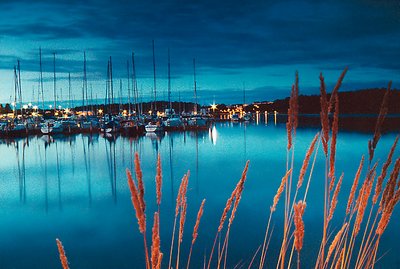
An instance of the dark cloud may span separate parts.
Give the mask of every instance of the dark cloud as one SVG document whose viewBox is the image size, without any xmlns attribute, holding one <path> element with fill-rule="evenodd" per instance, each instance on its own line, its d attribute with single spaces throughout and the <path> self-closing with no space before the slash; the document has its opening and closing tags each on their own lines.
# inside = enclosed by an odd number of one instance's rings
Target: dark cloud
<svg viewBox="0 0 400 269">
<path fill-rule="evenodd" d="M 126 62 L 134 49 L 138 77 L 143 78 L 152 78 L 152 55 L 151 40 L 155 40 L 158 77 L 166 77 L 167 49 L 171 50 L 172 71 L 174 78 L 192 75 L 192 59 L 197 58 L 199 71 L 205 76 L 212 75 L 240 76 L 244 69 L 286 65 L 291 74 L 297 66 L 310 65 L 319 70 L 340 70 L 345 66 L 358 69 L 369 68 L 400 74 L 400 52 L 400 21 L 399 2 L 394 0 L 379 1 L 375 0 L 325 1 L 308 0 L 286 1 L 243 1 L 239 0 L 225 1 L 185 1 L 181 0 L 165 1 L 79 1 L 27 0 L 23 1 L 0 1 L 2 16 L 0 24 L 0 45 L 9 49 L 1 51 L 0 69 L 6 70 L 11 69 L 17 59 L 21 59 L 24 71 L 38 72 L 38 48 L 42 45 L 44 68 L 49 73 L 52 69 L 52 51 L 57 53 L 57 71 L 65 73 L 72 72 L 77 78 L 83 69 L 83 50 L 87 51 L 88 69 L 93 79 L 105 79 L 108 57 L 113 56 L 116 77 L 124 77 L 126 73 Z M 277 78 L 285 76 L 275 72 L 268 76 Z M 254 97 L 264 92 L 254 89 Z M 270 90 L 271 94 L 278 95 L 278 90 Z M 228 92 L 222 88 L 209 90 Z M 380 81 L 380 73 L 376 74 L 376 81 Z"/>
</svg>

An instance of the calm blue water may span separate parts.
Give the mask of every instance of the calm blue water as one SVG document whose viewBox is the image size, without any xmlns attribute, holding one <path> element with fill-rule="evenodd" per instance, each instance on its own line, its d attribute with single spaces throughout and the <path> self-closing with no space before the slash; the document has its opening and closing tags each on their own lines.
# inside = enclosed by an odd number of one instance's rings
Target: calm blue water
<svg viewBox="0 0 400 269">
<path fill-rule="evenodd" d="M 162 137 L 146 136 L 136 139 L 120 137 L 111 141 L 100 136 L 40 137 L 10 141 L 1 140 L 0 187 L 0 268 L 60 268 L 55 238 L 61 238 L 72 268 L 144 268 L 143 239 L 138 229 L 125 175 L 125 168 L 133 168 L 133 152 L 138 151 L 141 155 L 146 191 L 148 231 L 152 225 L 152 216 L 156 209 L 154 180 L 157 152 L 162 155 L 163 181 L 163 194 L 161 210 L 161 248 L 165 255 L 163 263 L 167 265 L 171 236 L 176 194 L 182 176 L 187 170 L 191 171 L 188 194 L 188 211 L 181 264 L 186 267 L 186 260 L 190 245 L 192 231 L 198 208 L 203 198 L 207 199 L 198 237 L 192 257 L 192 268 L 202 268 L 204 253 L 208 255 L 219 223 L 219 219 L 226 201 L 239 179 L 246 160 L 250 160 L 248 179 L 231 232 L 229 247 L 228 269 L 241 261 L 248 262 L 262 241 L 271 203 L 286 166 L 286 130 L 284 125 L 267 125 L 218 123 L 212 131 L 193 133 L 170 133 Z M 324 159 L 320 148 L 305 211 L 305 234 L 302 262 L 304 269 L 312 266 L 318 249 L 322 232 L 323 184 Z M 367 143 L 372 135 L 341 132 L 338 139 L 337 160 L 337 172 L 344 171 L 345 176 L 332 228 L 336 229 L 341 225 L 349 191 L 362 154 L 367 154 Z M 381 243 L 380 253 L 388 252 L 377 268 L 400 268 L 400 257 L 396 254 L 400 238 L 398 210 L 394 215 Z M 282 231 L 282 203 L 273 217 L 274 232 L 267 256 L 267 264 L 273 267 L 279 249 Z M 299 129 L 296 140 L 295 176 L 297 174 L 309 144 L 318 130 L 314 129 Z M 375 157 L 384 161 L 394 139 L 394 133 L 382 136 Z M 399 149 L 394 156 L 399 157 Z"/>
</svg>

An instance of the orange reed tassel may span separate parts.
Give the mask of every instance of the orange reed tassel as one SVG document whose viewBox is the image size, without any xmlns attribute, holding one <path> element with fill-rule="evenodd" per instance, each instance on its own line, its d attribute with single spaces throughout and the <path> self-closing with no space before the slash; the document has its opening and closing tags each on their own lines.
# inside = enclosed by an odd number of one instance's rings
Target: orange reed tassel
<svg viewBox="0 0 400 269">
<path fill-rule="evenodd" d="M 288 170 L 282 179 L 279 187 L 275 196 L 274 197 L 273 201 L 273 205 L 271 206 L 270 211 L 273 212 L 276 210 L 276 207 L 279 201 L 281 195 L 283 191 L 287 180 L 292 171 L 292 169 L 291 169 L 289 170 Z"/>
<path fill-rule="evenodd" d="M 143 210 L 144 213 L 145 211 L 145 207 L 146 207 L 144 199 L 144 191 L 143 176 L 140 162 L 139 155 L 136 151 L 135 156 L 135 161 L 134 159 L 136 177 L 138 182 L 138 196 L 140 204 Z"/>
<path fill-rule="evenodd" d="M 298 203 L 294 205 L 294 222 L 295 226 L 294 237 L 294 244 L 297 251 L 298 252 L 300 252 L 302 248 L 303 244 L 304 232 L 304 223 L 302 218 L 303 216 L 306 205 L 304 202 L 300 201 Z"/>
<path fill-rule="evenodd" d="M 288 140 L 288 144 L 287 149 L 290 150 L 292 146 L 292 135 L 295 135 L 298 124 L 298 112 L 299 108 L 298 104 L 299 86 L 299 81 L 298 72 L 296 71 L 295 83 L 292 87 L 291 94 L 289 101 L 288 116 L 288 121 L 286 125 L 287 129 Z"/>
<path fill-rule="evenodd" d="M 239 181 L 236 188 L 237 190 L 235 194 L 235 200 L 229 221 L 229 226 L 231 225 L 234 219 L 237 209 L 238 206 L 240 202 L 242 193 L 244 188 L 244 184 L 246 180 L 247 176 L 248 167 L 249 165 L 249 161 L 247 161 L 244 169 L 242 173 L 241 179 Z"/>
<path fill-rule="evenodd" d="M 334 212 L 336 208 L 338 200 L 338 195 L 340 191 L 341 186 L 344 175 L 343 172 L 336 186 L 332 199 L 330 208 L 328 217 L 327 222 L 331 222 L 330 221 L 333 217 Z"/>
<path fill-rule="evenodd" d="M 160 242 L 159 223 L 159 216 L 157 212 L 155 212 L 154 217 L 154 222 L 152 230 L 152 237 L 151 256 L 151 265 L 152 269 L 156 269 L 160 264 L 161 266 L 161 261 L 159 261 L 160 253 Z"/>
<path fill-rule="evenodd" d="M 399 139 L 399 136 L 397 136 L 393 144 L 389 153 L 386 161 L 382 168 L 382 170 L 380 176 L 378 177 L 374 195 L 373 200 L 373 204 L 376 204 L 378 198 L 382 190 L 382 187 L 383 181 L 385 178 L 387 174 L 387 171 L 392 161 L 392 159 L 397 143 Z"/>
<path fill-rule="evenodd" d="M 59 253 L 60 259 L 63 269 L 69 269 L 68 262 L 64 249 L 64 248 L 61 241 L 58 239 L 56 239 L 58 249 Z"/>
<path fill-rule="evenodd" d="M 368 144 L 369 154 L 369 161 L 371 162 L 373 158 L 375 149 L 379 140 L 381 136 L 381 128 L 383 124 L 385 118 L 388 111 L 388 106 L 389 98 L 391 87 L 392 82 L 390 80 L 389 84 L 382 101 L 378 118 L 375 126 L 375 130 L 374 135 L 372 140 L 369 140 Z"/>
<path fill-rule="evenodd" d="M 131 173 L 129 169 L 126 169 L 126 173 L 127 175 L 129 188 L 131 193 L 131 197 L 132 203 L 134 207 L 139 227 L 139 231 L 143 234 L 144 234 L 146 229 L 146 225 L 145 214 L 142 207 L 141 206 L 140 202 L 137 188 L 135 182 L 133 181 Z"/>
<path fill-rule="evenodd" d="M 330 165 L 329 170 L 328 177 L 333 178 L 335 173 L 335 165 L 336 145 L 337 137 L 339 126 L 339 98 L 337 92 L 334 99 L 335 101 L 335 109 L 333 121 L 332 126 L 332 137 L 331 142 L 330 161 Z"/>
<path fill-rule="evenodd" d="M 396 181 L 398 177 L 400 169 L 400 158 L 398 158 L 395 163 L 394 167 L 391 173 L 388 181 L 384 190 L 380 204 L 380 211 L 381 209 L 382 211 L 392 198 L 396 188 Z"/>
<path fill-rule="evenodd" d="M 309 148 L 303 161 L 302 167 L 301 168 L 299 177 L 297 185 L 297 189 L 299 189 L 301 187 L 304 180 L 304 176 L 305 176 L 310 159 L 315 147 L 315 145 L 319 136 L 319 133 L 317 133 L 313 139 Z"/>
<path fill-rule="evenodd" d="M 352 185 L 348 201 L 346 210 L 346 214 L 349 214 L 351 209 L 351 205 L 352 205 L 354 200 L 355 194 L 358 184 L 361 173 L 363 167 L 364 161 L 364 157 L 363 155 L 354 179 L 353 181 L 353 185 Z"/>
<path fill-rule="evenodd" d="M 331 244 L 328 250 L 328 253 L 326 258 L 326 262 L 327 264 L 333 252 L 340 241 L 342 237 L 343 233 L 345 230 L 347 226 L 347 223 L 344 223 L 344 224 L 340 230 L 339 230 Z"/>
<path fill-rule="evenodd" d="M 198 212 L 196 221 L 193 232 L 192 239 L 192 245 L 194 244 L 198 236 L 198 230 L 201 218 L 203 214 L 204 206 L 206 200 L 204 198 L 201 204 Z"/>
<path fill-rule="evenodd" d="M 375 171 L 376 167 L 375 165 L 374 167 L 369 173 L 360 191 L 359 197 L 358 199 L 357 214 L 354 226 L 354 234 L 357 235 L 360 229 L 368 202 L 369 197 L 371 193 L 373 183 L 376 173 Z"/>
<path fill-rule="evenodd" d="M 345 67 L 345 68 L 341 74 L 341 75 L 338 80 L 331 94 L 330 100 L 329 103 L 329 112 L 331 112 L 333 107 L 334 100 L 334 96 L 339 93 L 338 92 L 338 91 L 346 74 L 348 70 L 348 67 Z"/>
<path fill-rule="evenodd" d="M 182 242 L 183 238 L 184 226 L 186 218 L 187 203 L 187 199 L 185 196 L 182 201 L 183 201 L 182 203 L 180 215 L 180 220 L 179 237 L 179 242 Z"/>
<path fill-rule="evenodd" d="M 329 106 L 327 98 L 326 88 L 323 76 L 321 72 L 320 77 L 320 86 L 321 96 L 320 98 L 321 110 L 320 114 L 322 131 L 322 142 L 325 155 L 326 156 L 328 155 L 328 151 L 329 131 L 329 121 L 328 112 Z"/>
<path fill-rule="evenodd" d="M 398 189 L 395 194 L 390 200 L 387 204 L 387 205 L 383 211 L 381 218 L 379 222 L 376 230 L 376 234 L 381 235 L 382 235 L 386 228 L 389 222 L 395 206 L 398 202 L 400 199 L 400 190 Z"/>
</svg>

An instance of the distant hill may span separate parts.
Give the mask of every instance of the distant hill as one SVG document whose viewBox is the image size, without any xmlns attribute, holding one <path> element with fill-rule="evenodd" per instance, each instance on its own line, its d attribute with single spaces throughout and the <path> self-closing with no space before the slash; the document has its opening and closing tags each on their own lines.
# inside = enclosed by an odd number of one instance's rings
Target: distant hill
<svg viewBox="0 0 400 269">
<path fill-rule="evenodd" d="M 366 89 L 354 91 L 342 92 L 339 91 L 340 114 L 378 114 L 383 97 L 386 89 L 382 88 L 380 89 Z M 320 96 L 318 95 L 304 96 L 306 95 L 299 95 L 299 113 L 310 114 L 320 114 Z M 389 114 L 400 114 L 400 90 L 391 90 L 391 94 L 389 100 Z M 269 111 L 275 110 L 281 113 L 287 113 L 289 98 L 280 99 L 264 106 Z"/>
</svg>

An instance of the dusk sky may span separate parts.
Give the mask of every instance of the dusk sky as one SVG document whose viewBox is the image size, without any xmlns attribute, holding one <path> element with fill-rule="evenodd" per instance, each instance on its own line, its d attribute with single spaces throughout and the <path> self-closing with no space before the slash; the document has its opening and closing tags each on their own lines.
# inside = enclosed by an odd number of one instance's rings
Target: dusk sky
<svg viewBox="0 0 400 269">
<path fill-rule="evenodd" d="M 200 104 L 221 103 L 235 103 L 243 101 L 243 86 L 246 90 L 246 102 L 276 99 L 289 96 L 296 69 L 300 75 L 300 90 L 302 94 L 318 93 L 319 73 L 323 72 L 330 91 L 343 69 L 348 65 L 349 69 L 341 90 L 351 90 L 376 87 L 386 87 L 389 80 L 393 80 L 394 87 L 399 89 L 400 69 L 400 2 L 396 0 L 343 0 L 314 1 L 308 0 L 286 1 L 241 1 L 237 0 L 225 1 L 59 1 L 51 0 L 23 1 L 6 1 L 0 0 L 0 103 L 13 101 L 14 89 L 13 67 L 20 59 L 23 98 L 24 102 L 38 102 L 39 48 L 42 47 L 43 59 L 45 101 L 53 100 L 53 73 L 52 52 L 56 52 L 57 86 L 58 99 L 67 99 L 67 74 L 71 71 L 74 99 L 80 99 L 83 73 L 83 51 L 87 56 L 88 83 L 93 89 L 93 96 L 104 98 L 108 57 L 113 57 L 114 88 L 118 90 L 122 79 L 123 95 L 127 96 L 127 79 L 126 62 L 131 59 L 131 52 L 135 51 L 138 86 L 144 101 L 148 101 L 153 87 L 152 39 L 155 45 L 158 99 L 165 99 L 167 87 L 167 50 L 171 52 L 172 100 L 178 100 L 179 93 L 182 100 L 193 101 L 193 72 L 192 59 L 196 58 L 198 93 Z"/>
</svg>

